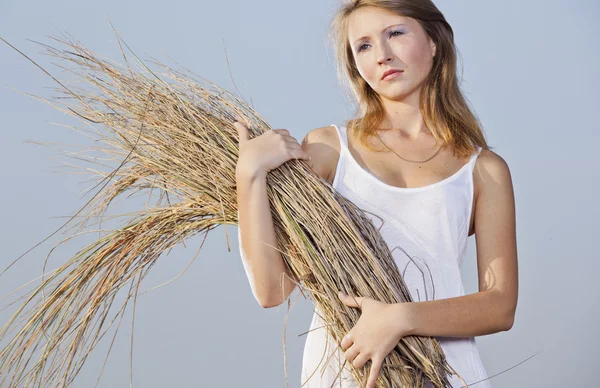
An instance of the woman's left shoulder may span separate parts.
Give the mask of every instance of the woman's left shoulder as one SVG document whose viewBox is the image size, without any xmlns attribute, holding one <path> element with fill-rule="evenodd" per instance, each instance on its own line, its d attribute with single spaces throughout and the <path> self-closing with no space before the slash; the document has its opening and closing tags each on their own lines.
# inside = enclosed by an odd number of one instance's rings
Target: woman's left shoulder
<svg viewBox="0 0 600 388">
<path fill-rule="evenodd" d="M 493 151 L 489 149 L 482 149 L 479 155 L 475 164 L 475 169 L 484 169 L 497 174 L 505 173 L 509 173 L 509 168 L 507 162 L 500 155 Z"/>
<path fill-rule="evenodd" d="M 504 188 L 506 190 L 512 191 L 512 180 L 510 170 L 506 161 L 494 151 L 487 149 L 482 149 L 475 163 L 473 171 L 474 184 L 478 195 L 486 191 L 493 191 Z"/>
</svg>

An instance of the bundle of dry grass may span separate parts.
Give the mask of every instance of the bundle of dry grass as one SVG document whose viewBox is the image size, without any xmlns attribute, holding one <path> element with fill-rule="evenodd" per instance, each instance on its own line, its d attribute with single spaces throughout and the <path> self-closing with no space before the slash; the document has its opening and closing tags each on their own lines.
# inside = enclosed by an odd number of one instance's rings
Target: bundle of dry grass
<svg viewBox="0 0 600 388">
<path fill-rule="evenodd" d="M 77 90 L 58 81 L 62 95 L 51 103 L 58 108 L 82 118 L 95 129 L 88 132 L 107 148 L 93 148 L 122 159 L 122 163 L 101 181 L 102 186 L 93 197 L 76 215 L 87 214 L 76 224 L 82 229 L 101 216 L 116 197 L 136 191 L 159 191 L 161 195 L 156 207 L 143 209 L 128 219 L 127 225 L 109 233 L 84 249 L 43 279 L 0 332 L 0 339 L 9 341 L 0 353 L 0 372 L 2 386 L 65 386 L 71 383 L 88 355 L 125 308 L 131 297 L 135 300 L 140 283 L 162 253 L 197 233 L 206 234 L 218 225 L 237 225 L 235 169 L 238 155 L 237 131 L 232 124 L 240 116 L 250 123 L 251 138 L 271 129 L 244 101 L 188 71 L 183 73 L 153 61 L 167 73 L 157 74 L 137 60 L 142 67 L 136 71 L 122 49 L 127 66 L 121 66 L 100 59 L 72 38 L 52 38 L 68 48 L 61 50 L 46 45 L 47 53 L 75 66 L 71 71 L 91 86 L 90 90 Z M 367 296 L 387 303 L 408 302 L 411 298 L 384 240 L 365 214 L 316 175 L 303 160 L 293 160 L 268 174 L 268 194 L 271 201 L 279 249 L 292 272 L 301 281 L 299 287 L 310 292 L 311 298 L 327 323 L 326 329 L 339 342 L 344 334 L 354 326 L 360 315 L 359 310 L 346 307 L 337 298 L 338 290 L 353 295 Z M 410 336 L 402 339 L 385 360 L 378 381 L 378 387 L 424 387 L 426 376 L 438 387 L 446 387 L 452 369 L 447 363 L 438 342 L 431 338 Z M 108 316 L 115 294 L 129 283 L 128 298 L 111 321 Z M 366 381 L 371 362 L 361 368 L 350 367 L 357 381 Z M 6 337 L 13 330 L 17 331 L 11 339 Z"/>
</svg>

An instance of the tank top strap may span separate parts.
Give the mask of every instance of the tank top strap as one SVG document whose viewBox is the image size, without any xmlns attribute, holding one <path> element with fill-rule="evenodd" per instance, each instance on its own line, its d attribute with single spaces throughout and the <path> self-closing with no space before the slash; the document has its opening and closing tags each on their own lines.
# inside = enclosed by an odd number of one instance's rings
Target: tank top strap
<svg viewBox="0 0 600 388">
<path fill-rule="evenodd" d="M 346 157 L 346 153 L 349 152 L 348 148 L 347 135 L 345 126 L 339 126 L 335 124 L 331 124 L 336 130 L 340 143 L 340 151 L 337 163 L 336 162 L 335 173 L 334 178 L 332 182 L 332 186 L 337 190 L 339 189 L 339 183 L 342 175 L 345 174 L 346 168 L 345 163 Z"/>
<path fill-rule="evenodd" d="M 343 149 L 347 149 L 348 147 L 347 131 L 345 126 L 339 126 L 335 124 L 331 124 L 336 130 L 338 134 L 338 136 L 340 140 L 340 146 L 341 150 Z"/>
<path fill-rule="evenodd" d="M 470 166 L 470 168 L 472 171 L 475 165 L 476 161 L 482 150 L 482 147 L 480 146 L 476 146 L 476 151 L 472 154 L 468 163 Z"/>
</svg>

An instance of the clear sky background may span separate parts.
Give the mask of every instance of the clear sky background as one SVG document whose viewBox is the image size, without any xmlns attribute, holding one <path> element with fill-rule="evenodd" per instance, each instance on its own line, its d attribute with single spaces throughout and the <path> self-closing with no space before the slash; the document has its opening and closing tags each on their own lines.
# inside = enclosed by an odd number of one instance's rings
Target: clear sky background
<svg viewBox="0 0 600 388">
<path fill-rule="evenodd" d="M 492 380 L 493 387 L 541 387 L 590 386 L 597 381 L 600 303 L 596 286 L 600 265 L 598 237 L 600 167 L 598 109 L 600 101 L 599 3 L 594 0 L 478 0 L 437 0 L 437 4 L 455 30 L 464 92 L 482 123 L 489 143 L 510 165 L 516 194 L 520 292 L 515 324 L 510 331 L 477 338 L 481 356 L 490 377 L 541 351 L 539 355 Z M 330 48 L 326 46 L 326 29 L 338 0 L 279 1 L 151 1 L 0 0 L 0 35 L 60 78 L 71 79 L 41 54 L 41 48 L 27 39 L 53 44 L 48 36 L 60 31 L 69 33 L 99 55 L 122 61 L 108 19 L 137 54 L 147 59 L 149 55 L 171 64 L 169 57 L 225 88 L 233 90 L 224 52 L 226 47 L 234 79 L 242 93 L 274 128 L 287 128 L 300 141 L 309 130 L 348 119 L 354 112 L 338 84 Z M 253 297 L 240 259 L 236 227 L 213 229 L 197 260 L 180 279 L 138 298 L 135 323 L 133 381 L 135 387 L 284 387 L 283 329 L 286 306 L 263 310 Z M 0 259 L 1 269 L 54 231 L 89 199 L 90 176 L 65 173 L 59 151 L 24 141 L 55 142 L 90 145 L 89 140 L 74 130 L 54 124 L 82 125 L 79 121 L 13 89 L 45 97 L 55 96 L 53 81 L 7 45 L 0 43 L 1 188 Z M 302 353 L 313 310 L 311 302 L 300 297 L 287 324 L 287 371 L 290 387 L 299 388 Z M 131 313 L 129 309 L 98 387 L 129 387 Z M 46 254 L 66 235 L 57 235 L 32 251 L 0 278 L 0 296 L 41 274 Z M 144 291 L 172 279 L 191 261 L 202 240 L 198 235 L 160 259 L 140 288 Z M 73 386 L 93 387 L 110 341 L 107 337 L 87 361 Z M 475 241 L 472 236 L 462 270 L 466 293 L 477 292 Z M 89 235 L 62 246 L 52 254 L 48 268 L 54 268 L 98 235 Z M 117 206 L 118 212 L 140 208 L 143 197 Z M 14 308 L 0 311 L 0 324 L 6 322 Z M 227 251 L 226 231 L 232 246 Z"/>
</svg>

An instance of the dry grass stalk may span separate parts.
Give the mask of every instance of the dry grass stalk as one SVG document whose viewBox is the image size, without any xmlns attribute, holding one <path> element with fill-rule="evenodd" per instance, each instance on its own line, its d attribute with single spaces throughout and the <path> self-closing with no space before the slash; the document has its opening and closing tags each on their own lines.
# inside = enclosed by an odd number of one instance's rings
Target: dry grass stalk
<svg viewBox="0 0 600 388">
<path fill-rule="evenodd" d="M 143 209 L 128 219 L 127 225 L 112 231 L 81 251 L 42 281 L 0 332 L 0 340 L 6 340 L 9 331 L 19 329 L 0 353 L 1 386 L 65 386 L 71 383 L 88 355 L 137 293 L 139 284 L 162 253 L 195 234 L 208 232 L 219 225 L 237 225 L 235 168 L 238 155 L 237 131 L 231 124 L 240 116 L 249 121 L 252 138 L 272 128 L 241 99 L 188 71 L 182 73 L 154 60 L 166 73 L 156 74 L 138 59 L 135 63 L 143 66 L 137 71 L 122 49 L 126 67 L 100 59 L 73 38 L 54 39 L 68 48 L 63 50 L 44 45 L 49 54 L 75 66 L 70 70 L 92 88 L 86 91 L 67 86 L 50 75 L 61 87 L 57 89 L 63 96 L 47 102 L 64 111 L 82 118 L 94 129 L 88 132 L 107 148 L 93 147 L 124 161 L 109 174 L 105 174 L 95 195 L 77 214 L 87 212 L 76 225 L 82 231 L 94 219 L 99 219 L 118 196 L 135 191 L 158 191 L 161 195 L 155 207 Z M 300 280 L 299 289 L 310 291 L 313 302 L 327 324 L 326 328 L 339 344 L 342 337 L 358 320 L 361 311 L 344 306 L 336 295 L 341 290 L 348 294 L 366 296 L 388 303 L 408 302 L 411 298 L 385 242 L 366 214 L 334 190 L 328 183 L 317 176 L 303 160 L 293 160 L 268 174 L 268 189 L 280 251 L 293 274 Z M 426 376 L 438 387 L 446 387 L 451 369 L 438 342 L 432 338 L 411 336 L 403 338 L 385 360 L 377 387 L 424 387 Z M 127 299 L 104 331 L 110 308 L 117 292 L 129 283 Z M 361 368 L 350 367 L 356 380 L 365 382 L 371 363 Z M 67 102 L 75 100 L 77 108 Z M 43 300 L 34 303 L 41 294 Z"/>
</svg>

